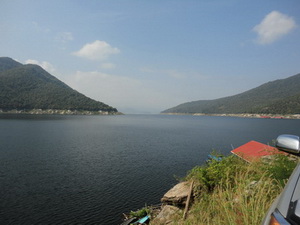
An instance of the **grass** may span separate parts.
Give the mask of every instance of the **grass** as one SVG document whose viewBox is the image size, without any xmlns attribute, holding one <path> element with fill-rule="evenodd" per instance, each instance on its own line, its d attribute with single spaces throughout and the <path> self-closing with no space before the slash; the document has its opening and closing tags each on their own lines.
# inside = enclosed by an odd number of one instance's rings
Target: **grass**
<svg viewBox="0 0 300 225">
<path fill-rule="evenodd" d="M 256 224 L 260 224 L 266 212 L 273 201 L 282 190 L 289 177 L 296 165 L 296 161 L 292 161 L 286 156 L 276 156 L 271 160 L 267 161 L 259 161 L 249 164 L 234 156 L 223 157 L 223 161 L 212 161 L 208 164 L 203 166 L 198 166 L 189 171 L 184 180 L 194 180 L 194 201 L 191 207 L 186 220 L 182 221 L 182 214 L 175 215 L 173 219 L 174 224 L 194 224 L 201 225 L 229 224 L 233 225 L 238 224 L 251 225 Z"/>
<path fill-rule="evenodd" d="M 141 218 L 149 214 L 151 210 L 146 205 L 145 207 L 139 210 L 135 211 L 131 211 L 129 215 L 129 217 L 134 217 Z"/>
</svg>

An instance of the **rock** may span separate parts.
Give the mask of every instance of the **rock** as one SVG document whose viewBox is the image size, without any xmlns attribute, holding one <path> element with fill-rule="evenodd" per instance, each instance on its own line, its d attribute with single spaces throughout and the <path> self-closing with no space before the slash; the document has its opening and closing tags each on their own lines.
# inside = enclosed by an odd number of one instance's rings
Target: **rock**
<svg viewBox="0 0 300 225">
<path fill-rule="evenodd" d="M 150 224 L 156 225 L 160 225 L 171 224 L 172 222 L 172 216 L 173 216 L 181 211 L 180 209 L 174 206 L 169 205 L 165 205 L 162 209 L 160 213 L 152 220 Z"/>
<path fill-rule="evenodd" d="M 189 182 L 182 182 L 176 185 L 165 194 L 161 200 L 162 203 L 164 204 L 175 205 L 180 206 L 185 205 L 189 191 L 190 187 Z"/>
</svg>

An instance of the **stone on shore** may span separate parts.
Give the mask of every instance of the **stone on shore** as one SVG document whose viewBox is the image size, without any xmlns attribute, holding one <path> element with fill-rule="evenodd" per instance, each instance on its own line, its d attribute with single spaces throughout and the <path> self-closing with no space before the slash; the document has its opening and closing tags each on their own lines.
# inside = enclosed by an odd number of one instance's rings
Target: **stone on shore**
<svg viewBox="0 0 300 225">
<path fill-rule="evenodd" d="M 162 209 L 161 211 L 150 224 L 161 225 L 169 224 L 170 225 L 173 223 L 172 220 L 173 216 L 177 214 L 181 211 L 180 209 L 174 206 L 169 205 L 165 205 Z"/>
<path fill-rule="evenodd" d="M 165 194 L 161 200 L 161 201 L 163 204 L 174 205 L 180 206 L 185 205 L 186 201 L 187 201 L 187 197 L 189 193 L 190 186 L 189 182 L 181 182 L 176 185 Z"/>
</svg>

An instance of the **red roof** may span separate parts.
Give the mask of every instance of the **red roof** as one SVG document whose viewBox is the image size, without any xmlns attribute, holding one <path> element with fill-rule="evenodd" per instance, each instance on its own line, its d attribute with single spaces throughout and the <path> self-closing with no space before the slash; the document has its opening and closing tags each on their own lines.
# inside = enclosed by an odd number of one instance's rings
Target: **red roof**
<svg viewBox="0 0 300 225">
<path fill-rule="evenodd" d="M 274 147 L 267 145 L 255 141 L 251 141 L 231 151 L 234 154 L 249 162 L 260 158 L 264 156 L 272 155 L 277 154 L 283 154 L 283 152 L 281 152 Z"/>
</svg>

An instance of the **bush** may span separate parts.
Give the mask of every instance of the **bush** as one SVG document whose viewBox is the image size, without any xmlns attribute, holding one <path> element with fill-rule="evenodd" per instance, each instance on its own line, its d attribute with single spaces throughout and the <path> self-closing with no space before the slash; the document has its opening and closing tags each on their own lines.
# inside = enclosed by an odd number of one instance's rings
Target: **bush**
<svg viewBox="0 0 300 225">
<path fill-rule="evenodd" d="M 189 213 L 190 216 L 184 221 L 178 216 L 174 218 L 175 224 L 246 224 L 260 224 L 267 210 L 270 206 L 275 198 L 280 194 L 287 180 L 298 162 L 285 155 L 278 155 L 274 156 L 268 161 L 263 160 L 251 163 L 248 163 L 232 155 L 224 158 L 220 161 L 212 160 L 205 165 L 196 167 L 189 171 L 185 180 L 194 180 L 194 191 L 195 201 Z"/>
<path fill-rule="evenodd" d="M 235 173 L 246 169 L 247 164 L 240 159 L 232 155 L 233 156 L 223 157 L 221 161 L 215 160 L 210 160 L 206 165 L 202 166 L 197 166 L 188 172 L 188 175 L 186 176 L 186 180 L 194 180 L 199 189 L 204 190 L 211 191 L 225 179 L 229 182 L 233 182 Z"/>
<path fill-rule="evenodd" d="M 136 211 L 131 211 L 130 213 L 130 217 L 134 217 L 141 218 L 149 214 L 150 213 L 150 209 L 147 207 L 145 207 L 141 209 Z"/>
<path fill-rule="evenodd" d="M 262 169 L 266 171 L 267 173 L 268 174 L 277 181 L 278 181 L 283 187 L 290 176 L 297 164 L 297 160 L 289 156 L 283 155 L 274 155 L 272 160 L 268 163 L 262 164 Z"/>
</svg>

